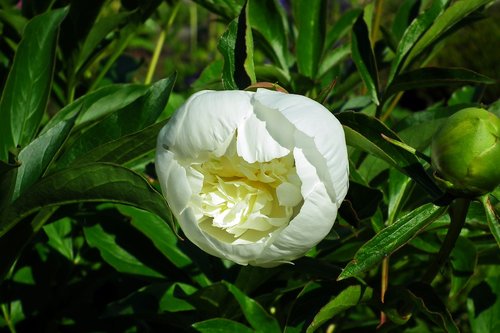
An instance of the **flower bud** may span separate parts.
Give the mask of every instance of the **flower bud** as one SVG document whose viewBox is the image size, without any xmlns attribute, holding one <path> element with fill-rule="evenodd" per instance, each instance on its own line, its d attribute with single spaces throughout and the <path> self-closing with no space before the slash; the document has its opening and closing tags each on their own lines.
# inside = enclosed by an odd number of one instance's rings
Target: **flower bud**
<svg viewBox="0 0 500 333">
<path fill-rule="evenodd" d="M 500 183 L 500 141 L 500 120 L 496 115 L 480 108 L 466 108 L 449 117 L 434 135 L 431 147 L 432 151 L 431 156 L 432 164 L 436 171 L 435 177 L 451 192 L 463 196 L 476 196 L 493 191 Z"/>
</svg>

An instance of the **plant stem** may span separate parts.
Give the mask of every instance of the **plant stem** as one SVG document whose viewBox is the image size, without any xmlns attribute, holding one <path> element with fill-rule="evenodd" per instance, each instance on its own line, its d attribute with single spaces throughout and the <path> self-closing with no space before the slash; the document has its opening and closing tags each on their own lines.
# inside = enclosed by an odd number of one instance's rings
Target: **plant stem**
<svg viewBox="0 0 500 333">
<path fill-rule="evenodd" d="M 382 12 L 383 0 L 376 0 L 375 3 L 375 15 L 373 23 L 371 37 L 372 49 L 374 45 L 375 45 L 377 34 L 378 36 L 381 17 Z"/>
<path fill-rule="evenodd" d="M 165 40 L 167 34 L 171 27 L 178 12 L 181 2 L 177 2 L 174 8 L 164 29 L 160 33 L 155 48 L 146 77 L 144 83 L 149 85 L 152 81 L 153 75 L 156 69 L 157 65 Z"/>
<path fill-rule="evenodd" d="M 422 279 L 423 282 L 430 284 L 435 278 L 443 264 L 445 263 L 454 247 L 454 246 L 465 223 L 466 217 L 470 203 L 470 199 L 466 198 L 456 198 L 451 204 L 449 214 L 451 219 L 449 228 L 441 247 L 436 257 L 427 270 Z"/>
</svg>

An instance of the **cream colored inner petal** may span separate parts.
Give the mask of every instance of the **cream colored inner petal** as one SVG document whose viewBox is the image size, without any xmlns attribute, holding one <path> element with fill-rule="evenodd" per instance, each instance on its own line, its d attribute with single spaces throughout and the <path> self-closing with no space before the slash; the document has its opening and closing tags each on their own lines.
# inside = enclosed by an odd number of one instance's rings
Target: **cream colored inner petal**
<svg viewBox="0 0 500 333">
<path fill-rule="evenodd" d="M 265 162 L 248 163 L 238 155 L 236 145 L 236 134 L 223 156 L 214 155 L 202 163 L 192 163 L 191 168 L 203 176 L 203 184 L 199 193 L 194 195 L 191 201 L 197 216 L 201 216 L 199 227 L 205 232 L 223 242 L 234 244 L 245 244 L 265 241 L 274 232 L 287 226 L 290 221 L 298 212 L 303 202 L 300 189 L 302 184 L 296 170 L 293 153 Z"/>
</svg>

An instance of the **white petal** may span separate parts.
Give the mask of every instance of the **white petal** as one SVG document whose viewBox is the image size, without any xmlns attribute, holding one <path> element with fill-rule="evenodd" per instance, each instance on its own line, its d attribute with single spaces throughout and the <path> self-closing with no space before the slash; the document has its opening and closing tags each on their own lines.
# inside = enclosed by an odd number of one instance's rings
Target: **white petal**
<svg viewBox="0 0 500 333">
<path fill-rule="evenodd" d="M 282 157 L 286 155 L 291 151 L 284 147 L 283 147 L 271 136 L 266 128 L 266 124 L 264 121 L 260 120 L 253 113 L 238 127 L 237 146 L 237 154 L 249 163 L 260 162 L 268 162 L 273 159 Z"/>
<path fill-rule="evenodd" d="M 253 92 L 235 91 L 201 91 L 191 96 L 166 125 L 167 130 L 163 133 L 162 144 L 175 153 L 178 160 L 199 158 L 204 153 L 214 153 L 218 155 L 222 155 L 229 144 L 236 129 L 252 112 L 250 101 Z"/>
<path fill-rule="evenodd" d="M 347 193 L 348 179 L 348 160 L 344 134 L 341 124 L 329 111 L 320 104 L 303 96 L 283 93 L 262 89 L 258 89 L 251 102 L 265 107 L 256 108 L 255 112 L 258 118 L 278 126 L 286 133 L 295 129 L 301 133 L 294 133 L 295 146 L 303 148 L 306 154 L 310 154 L 309 159 L 314 160 L 320 174 L 329 175 L 325 180 L 330 196 L 339 206 Z M 281 145 L 287 147 L 286 138 L 279 138 L 276 133 L 279 132 L 279 128 L 274 129 L 268 126 L 269 131 Z M 273 111 L 279 111 L 288 124 Z M 311 141 L 307 142 L 306 137 L 310 137 Z M 320 153 L 314 156 L 314 150 Z M 272 116 L 274 119 L 271 123 Z"/>
<path fill-rule="evenodd" d="M 301 202 L 302 198 L 301 192 L 299 187 L 291 183 L 287 182 L 282 182 L 276 189 L 276 194 L 280 205 L 283 206 L 293 207 L 297 205 Z"/>
</svg>

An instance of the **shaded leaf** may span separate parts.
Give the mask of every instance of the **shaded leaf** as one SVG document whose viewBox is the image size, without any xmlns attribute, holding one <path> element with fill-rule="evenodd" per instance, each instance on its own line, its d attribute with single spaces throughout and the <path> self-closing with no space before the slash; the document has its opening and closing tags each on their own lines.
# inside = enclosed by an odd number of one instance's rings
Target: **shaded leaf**
<svg viewBox="0 0 500 333">
<path fill-rule="evenodd" d="M 396 75 L 401 69 L 401 65 L 408 53 L 426 30 L 432 25 L 434 21 L 448 4 L 451 0 L 437 0 L 432 3 L 430 8 L 416 18 L 405 31 L 399 43 L 394 60 L 391 63 L 391 67 L 388 80 L 389 85 Z"/>
<path fill-rule="evenodd" d="M 44 133 L 60 122 L 78 116 L 75 122 L 75 127 L 80 127 L 93 122 L 106 116 L 118 110 L 122 109 L 136 100 L 147 92 L 149 87 L 145 85 L 133 84 L 122 84 L 124 85 L 115 84 L 100 89 L 94 92 L 85 95 L 73 102 L 56 113 L 43 128 L 41 133 Z"/>
<path fill-rule="evenodd" d="M 495 209 L 491 202 L 488 194 L 481 197 L 481 199 L 486 215 L 486 219 L 491 232 L 496 241 L 498 246 L 500 247 L 500 218 L 499 214 Z"/>
<path fill-rule="evenodd" d="M 61 148 L 69 134 L 74 124 L 74 119 L 63 120 L 46 132 L 42 134 L 22 150 L 19 154 L 18 159 L 21 164 L 18 170 L 11 200 L 13 201 L 18 198 L 21 194 L 37 181 L 46 171 Z"/>
<path fill-rule="evenodd" d="M 325 44 L 324 48 L 326 50 L 333 46 L 339 39 L 351 31 L 352 26 L 362 11 L 361 9 L 351 9 L 343 14 L 333 25 L 326 35 Z"/>
<path fill-rule="evenodd" d="M 497 313 L 500 313 L 500 278 L 498 266 L 492 268 L 486 279 L 477 285 L 468 293 L 467 306 L 469 314 L 469 320 L 473 333 L 492 332 L 496 332 L 500 330 L 500 318 Z"/>
<path fill-rule="evenodd" d="M 336 116 L 343 125 L 346 137 L 347 144 L 361 149 L 382 159 L 413 179 L 425 189 L 431 196 L 435 200 L 439 199 L 443 194 L 442 192 L 427 174 L 422 166 L 415 156 L 409 152 L 386 141 L 382 136 L 382 134 L 390 138 L 401 141 L 394 132 L 389 129 L 380 121 L 365 114 L 352 112 L 342 112 L 336 115 Z"/>
<path fill-rule="evenodd" d="M 410 294 L 419 307 L 441 327 L 447 332 L 452 333 L 458 333 L 459 331 L 450 313 L 431 286 L 426 284 L 417 282 L 418 283 L 413 283 L 407 288 Z"/>
<path fill-rule="evenodd" d="M 296 47 L 296 52 L 298 69 L 300 73 L 309 78 L 315 78 L 323 51 L 324 42 L 326 31 L 326 1 L 322 0 L 317 0 L 313 1 L 293 1 L 293 12 L 298 32 Z"/>
<path fill-rule="evenodd" d="M 408 27 L 417 16 L 421 4 L 421 0 L 411 0 L 407 1 L 403 1 L 395 16 L 392 26 L 391 31 L 395 38 L 399 42 Z"/>
<path fill-rule="evenodd" d="M 72 223 L 70 218 L 66 217 L 54 222 L 44 226 L 43 229 L 46 234 L 48 238 L 48 244 L 62 255 L 68 259 L 68 260 L 73 261 L 74 257 L 73 250 L 73 240 L 71 236 Z"/>
<path fill-rule="evenodd" d="M 353 60 L 366 87 L 373 102 L 377 105 L 379 105 L 379 84 L 378 71 L 374 53 L 370 42 L 368 28 L 365 22 L 363 12 L 358 17 L 353 27 L 353 30 L 351 42 L 351 51 Z"/>
<path fill-rule="evenodd" d="M 404 73 L 395 78 L 385 92 L 384 98 L 387 98 L 398 92 L 413 89 L 443 86 L 449 86 L 469 84 L 491 84 L 495 83 L 495 80 L 483 75 L 467 69 L 457 68 L 438 68 L 429 67 L 418 69 Z"/>
<path fill-rule="evenodd" d="M 24 218 L 43 207 L 79 202 L 105 202 L 109 201 L 136 206 L 151 211 L 167 221 L 171 222 L 168 208 L 161 194 L 152 188 L 143 177 L 128 169 L 117 165 L 102 163 L 93 163 L 79 166 L 56 172 L 40 180 L 27 192 L 2 212 L 0 223 L 0 236 L 4 235 L 11 228 Z"/>
<path fill-rule="evenodd" d="M 79 157 L 102 144 L 115 140 L 121 137 L 141 130 L 155 122 L 164 109 L 166 105 L 175 80 L 175 75 L 168 78 L 158 81 L 149 88 L 146 94 L 120 110 L 111 114 L 79 135 L 65 151 L 64 155 L 58 160 L 57 165 L 60 168 L 69 165 Z"/>
<path fill-rule="evenodd" d="M 246 6 L 244 6 L 238 18 L 234 20 L 229 24 L 227 29 L 220 39 L 218 45 L 218 50 L 222 53 L 224 60 L 222 75 L 222 81 L 223 85 L 226 90 L 237 89 L 243 89 L 256 81 L 255 76 L 253 58 L 253 40 L 250 27 L 247 24 L 247 13 Z"/>
<path fill-rule="evenodd" d="M 450 297 L 456 296 L 468 283 L 475 271 L 477 262 L 477 251 L 473 242 L 463 237 L 459 237 L 456 242 L 454 247 L 450 255 L 450 263 L 452 271 Z"/>
<path fill-rule="evenodd" d="M 350 277 L 357 276 L 382 261 L 382 259 L 391 254 L 407 243 L 433 221 L 446 212 L 446 207 L 438 207 L 431 204 L 427 204 L 418 208 L 395 221 L 393 224 L 383 229 L 361 247 L 355 255 L 354 259 L 344 268 L 338 279 L 341 280 Z"/>
<path fill-rule="evenodd" d="M 413 47 L 405 61 L 404 68 L 421 53 L 436 42 L 439 38 L 456 24 L 473 12 L 488 3 L 492 2 L 494 0 L 462 0 L 455 2 L 438 17 L 436 18 L 431 27 L 427 30 Z"/>
<path fill-rule="evenodd" d="M 160 123 L 156 123 L 143 129 L 143 130 L 121 137 L 119 139 L 102 144 L 97 147 L 78 157 L 74 162 L 76 164 L 82 164 L 86 162 L 108 162 L 118 164 L 124 164 L 139 158 L 144 155 L 152 151 L 156 148 L 156 139 L 160 130 L 165 125 L 165 121 Z"/>
<path fill-rule="evenodd" d="M 199 322 L 192 325 L 196 330 L 202 333 L 232 333 L 236 332 L 240 333 L 251 333 L 255 332 L 255 331 L 244 325 L 238 322 L 223 318 L 214 318 Z"/>
<path fill-rule="evenodd" d="M 348 287 L 342 291 L 324 306 L 321 309 L 316 315 L 306 331 L 307 333 L 311 333 L 318 329 L 323 324 L 337 315 L 352 307 L 369 300 L 372 298 L 372 289 L 359 285 L 354 285 Z"/>
<path fill-rule="evenodd" d="M 108 233 L 100 224 L 96 224 L 88 227 L 84 227 L 85 238 L 90 246 L 98 249 L 104 261 L 105 261 L 118 271 L 124 273 L 155 278 L 160 278 L 164 277 L 162 274 L 147 266 L 140 260 L 117 243 L 116 238 L 112 233 Z"/>
<path fill-rule="evenodd" d="M 46 108 L 51 87 L 55 58 L 58 30 L 60 24 L 68 12 L 68 8 L 64 8 L 48 12 L 32 19 L 25 28 L 23 37 L 17 49 L 13 64 L 6 82 L 0 102 L 0 160 L 7 161 L 8 151 L 20 145 L 22 147 L 29 143 L 35 135 Z"/>
<path fill-rule="evenodd" d="M 275 318 L 274 318 L 263 309 L 261 305 L 254 300 L 250 298 L 233 285 L 228 283 L 224 283 L 230 293 L 234 296 L 239 304 L 244 315 L 247 320 L 256 332 L 269 333 L 277 333 L 281 332 L 281 328 Z"/>
<path fill-rule="evenodd" d="M 268 53 L 270 57 L 274 59 L 281 69 L 288 73 L 289 61 L 290 55 L 288 49 L 286 22 L 287 19 L 282 7 L 273 0 L 249 0 L 247 4 L 248 17 L 248 21 L 251 27 L 261 35 L 263 40 L 261 43 L 267 45 L 262 45 L 264 50 Z"/>
</svg>

